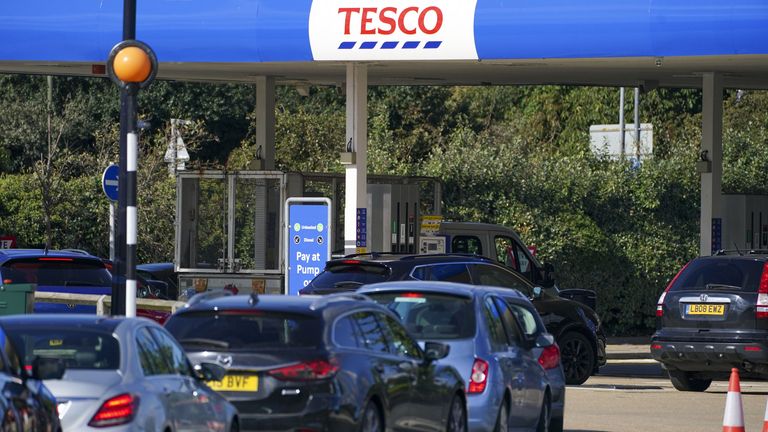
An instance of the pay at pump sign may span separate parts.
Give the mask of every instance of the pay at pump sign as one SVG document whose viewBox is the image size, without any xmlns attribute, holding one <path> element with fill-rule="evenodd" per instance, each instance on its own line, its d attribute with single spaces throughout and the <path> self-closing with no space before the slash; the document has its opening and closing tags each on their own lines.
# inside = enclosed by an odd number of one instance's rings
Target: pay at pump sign
<svg viewBox="0 0 768 432">
<path fill-rule="evenodd" d="M 331 258 L 331 248 L 329 235 L 331 216 L 330 212 L 331 206 L 330 198 L 288 198 L 285 210 L 287 223 L 285 231 L 286 251 L 285 261 L 287 265 L 285 280 L 286 294 L 291 295 L 298 295 L 299 291 L 308 285 L 310 281 L 324 269 L 326 262 Z"/>
</svg>

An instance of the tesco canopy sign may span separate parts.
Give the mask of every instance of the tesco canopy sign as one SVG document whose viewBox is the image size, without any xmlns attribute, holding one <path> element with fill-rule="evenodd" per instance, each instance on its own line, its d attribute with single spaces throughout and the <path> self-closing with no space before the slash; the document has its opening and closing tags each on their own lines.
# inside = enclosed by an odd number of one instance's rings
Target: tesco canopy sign
<svg viewBox="0 0 768 432">
<path fill-rule="evenodd" d="M 309 24 L 310 42 L 315 60 L 442 60 L 477 59 L 474 37 L 474 16 L 476 1 L 414 0 L 390 0 L 386 1 L 360 0 L 313 0 Z"/>
</svg>

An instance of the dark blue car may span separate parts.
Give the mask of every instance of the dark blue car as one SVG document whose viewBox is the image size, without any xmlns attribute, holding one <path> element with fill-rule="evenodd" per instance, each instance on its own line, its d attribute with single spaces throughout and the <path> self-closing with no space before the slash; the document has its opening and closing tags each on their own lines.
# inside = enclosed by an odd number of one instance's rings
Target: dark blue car
<svg viewBox="0 0 768 432">
<path fill-rule="evenodd" d="M 82 294 L 111 295 L 112 276 L 103 260 L 97 257 L 74 251 L 47 251 L 40 249 L 2 249 L 0 253 L 0 280 L 3 285 L 10 284 L 37 284 L 37 292 L 49 292 Z M 34 313 L 58 313 L 65 312 L 88 313 L 95 313 L 95 306 L 35 302 Z"/>
</svg>

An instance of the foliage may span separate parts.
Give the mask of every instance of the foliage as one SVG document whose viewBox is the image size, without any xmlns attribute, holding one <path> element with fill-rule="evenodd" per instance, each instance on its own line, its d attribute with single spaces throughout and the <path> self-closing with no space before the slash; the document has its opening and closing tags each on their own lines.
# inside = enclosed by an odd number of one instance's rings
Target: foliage
<svg viewBox="0 0 768 432">
<path fill-rule="evenodd" d="M 648 334 L 652 329 L 655 300 L 670 278 L 698 249 L 699 179 L 694 167 L 701 139 L 701 91 L 689 89 L 659 89 L 642 94 L 641 120 L 654 125 L 654 156 L 635 169 L 628 162 L 596 158 L 589 149 L 589 125 L 617 123 L 618 90 L 611 88 L 550 86 L 530 87 L 420 87 L 376 87 L 369 89 L 369 169 L 370 173 L 435 176 L 444 183 L 444 212 L 447 218 L 499 223 L 516 229 L 527 243 L 536 245 L 542 260 L 554 264 L 561 287 L 596 289 L 599 309 L 609 334 Z M 170 136 L 170 118 L 193 119 L 194 123 L 181 130 L 196 167 L 248 168 L 260 150 L 255 148 L 255 89 L 254 85 L 158 82 L 140 93 L 139 116 L 152 124 L 142 133 L 139 181 L 139 261 L 166 261 L 173 258 L 175 183 L 162 159 Z M 55 77 L 51 89 L 53 131 L 62 130 L 58 159 L 56 205 L 49 205 L 53 247 L 83 248 L 105 257 L 108 253 L 108 207 L 100 188 L 100 174 L 106 164 L 117 160 L 119 94 L 109 80 Z M 0 75 L 0 233 L 16 234 L 21 246 L 41 246 L 45 241 L 45 214 L 32 168 L 48 150 L 48 87 L 45 77 Z M 281 171 L 342 171 L 337 154 L 345 148 L 345 96 L 337 87 L 312 87 L 307 97 L 290 87 L 276 88 L 276 164 Z M 724 106 L 724 192 L 768 194 L 768 93 L 756 91 L 727 91 Z M 221 230 L 221 190 L 213 190 L 206 211 L 210 232 Z M 211 235 L 206 253 L 212 257 L 221 256 L 220 236 Z M 632 96 L 629 88 L 624 108 L 628 124 L 632 122 Z M 250 221 L 254 209 L 240 206 L 238 216 Z M 253 247 L 246 241 L 237 243 L 238 250 Z M 253 226 L 241 224 L 246 235 Z"/>
</svg>

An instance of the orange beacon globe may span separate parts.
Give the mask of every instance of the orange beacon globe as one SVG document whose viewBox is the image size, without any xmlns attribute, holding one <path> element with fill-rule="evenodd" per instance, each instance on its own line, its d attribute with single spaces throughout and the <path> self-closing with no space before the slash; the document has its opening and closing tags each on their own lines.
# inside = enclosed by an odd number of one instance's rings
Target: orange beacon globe
<svg viewBox="0 0 768 432">
<path fill-rule="evenodd" d="M 115 57 L 113 61 L 113 67 L 115 75 L 123 82 L 140 83 L 146 80 L 150 76 L 152 65 L 149 57 L 145 51 L 138 47 L 130 46 L 120 50 Z"/>
</svg>

